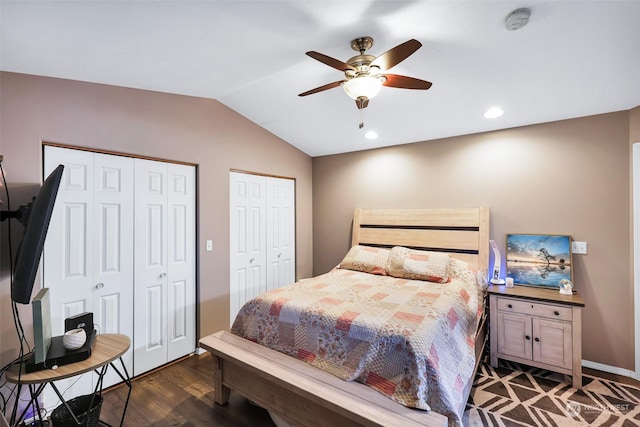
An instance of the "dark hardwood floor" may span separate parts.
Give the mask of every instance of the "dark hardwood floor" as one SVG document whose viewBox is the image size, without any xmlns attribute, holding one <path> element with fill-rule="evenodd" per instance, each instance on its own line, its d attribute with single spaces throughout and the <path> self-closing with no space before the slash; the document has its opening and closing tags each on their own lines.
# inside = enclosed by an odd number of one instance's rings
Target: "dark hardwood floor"
<svg viewBox="0 0 640 427">
<path fill-rule="evenodd" d="M 275 427 L 266 411 L 250 403 L 239 395 L 232 393 L 229 403 L 223 406 L 216 405 L 213 400 L 213 363 L 210 353 L 189 357 L 144 376 L 134 379 L 130 400 L 123 426 L 230 426 Z M 101 412 L 101 420 L 114 426 L 118 426 L 128 390 L 127 386 L 118 386 L 103 393 L 104 399 Z"/>
<path fill-rule="evenodd" d="M 276 427 L 265 410 L 249 403 L 246 399 L 232 392 L 229 404 L 222 406 L 213 403 L 213 361 L 209 352 L 202 355 L 194 355 L 144 376 L 133 380 L 133 387 L 128 409 L 124 421 L 124 426 L 219 426 L 224 427 L 239 426 L 262 427 Z M 104 392 L 104 399 L 100 419 L 114 426 L 119 426 L 128 388 L 122 385 Z M 584 373 L 630 384 L 636 387 L 640 386 L 640 382 L 630 378 L 584 368 Z"/>
</svg>

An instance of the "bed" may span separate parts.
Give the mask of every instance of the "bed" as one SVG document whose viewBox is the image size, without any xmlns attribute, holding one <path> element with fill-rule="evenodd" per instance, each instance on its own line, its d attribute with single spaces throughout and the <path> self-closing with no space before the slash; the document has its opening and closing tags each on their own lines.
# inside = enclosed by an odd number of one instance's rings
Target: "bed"
<svg viewBox="0 0 640 427">
<path fill-rule="evenodd" d="M 382 252 L 391 259 L 402 261 L 429 251 L 432 259 L 451 259 L 445 270 L 453 277 L 429 276 L 429 280 L 440 281 L 438 295 L 412 276 L 390 275 L 370 268 L 337 268 L 325 274 L 265 294 L 246 304 L 237 317 L 233 327 L 234 334 L 223 331 L 201 339 L 201 346 L 212 353 L 214 362 L 214 391 L 216 404 L 225 404 L 232 389 L 268 410 L 278 425 L 442 426 L 459 424 L 486 337 L 484 299 L 479 291 L 475 298 L 472 291 L 457 288 L 459 275 L 468 283 L 470 272 L 486 269 L 488 262 L 489 208 L 464 208 L 460 209 L 354 210 L 352 247 L 343 264 L 354 250 Z M 415 335 L 425 342 L 422 332 L 406 331 L 432 314 L 430 299 L 477 300 L 476 305 L 471 305 L 468 325 L 463 320 L 466 314 L 452 308 L 442 316 L 442 323 L 468 332 L 458 347 L 448 328 L 427 341 L 426 348 L 431 354 L 426 367 L 409 359 L 392 362 L 395 372 L 377 371 L 389 355 L 404 346 L 413 354 L 417 347 L 395 339 L 404 335 Z M 367 339 L 368 329 L 357 322 L 362 319 L 373 319 L 378 313 L 367 313 L 367 307 L 347 305 L 364 299 L 381 301 L 386 311 L 390 300 L 412 301 L 411 306 L 402 306 L 400 318 L 395 308 L 386 314 L 393 318 L 392 327 L 404 329 L 389 335 Z M 431 359 L 446 361 L 443 365 L 454 371 L 450 377 L 431 368 Z M 335 310 L 335 327 L 327 329 L 319 319 L 330 315 Z M 305 302 L 315 317 L 294 308 L 298 300 Z M 307 323 L 322 327 L 322 337 L 311 329 L 301 330 Z M 425 384 L 439 385 L 440 389 L 424 393 Z M 389 321 L 383 321 L 376 329 L 389 329 Z M 453 353 L 449 356 L 442 353 L 444 347 L 450 347 Z M 299 344 L 306 341 L 317 342 L 310 347 Z M 318 351 L 317 337 L 325 340 Z M 283 319 L 285 323 L 271 325 L 275 319 Z M 347 336 L 355 336 L 359 339 L 350 343 Z M 336 364 L 328 363 L 328 359 L 342 361 Z M 435 340 L 445 341 L 436 347 Z M 361 362 L 363 356 L 371 366 Z M 389 286 L 397 290 L 389 293 Z"/>
</svg>

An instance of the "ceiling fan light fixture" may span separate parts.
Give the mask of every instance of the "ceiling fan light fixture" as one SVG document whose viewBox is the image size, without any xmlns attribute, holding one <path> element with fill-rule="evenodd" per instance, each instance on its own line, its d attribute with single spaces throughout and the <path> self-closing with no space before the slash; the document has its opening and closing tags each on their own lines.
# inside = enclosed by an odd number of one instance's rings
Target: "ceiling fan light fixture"
<svg viewBox="0 0 640 427">
<path fill-rule="evenodd" d="M 360 76 L 348 80 L 343 84 L 343 88 L 346 94 L 353 99 L 356 100 L 363 97 L 367 99 L 371 99 L 379 93 L 383 85 L 383 81 L 378 78 L 370 76 Z"/>
</svg>

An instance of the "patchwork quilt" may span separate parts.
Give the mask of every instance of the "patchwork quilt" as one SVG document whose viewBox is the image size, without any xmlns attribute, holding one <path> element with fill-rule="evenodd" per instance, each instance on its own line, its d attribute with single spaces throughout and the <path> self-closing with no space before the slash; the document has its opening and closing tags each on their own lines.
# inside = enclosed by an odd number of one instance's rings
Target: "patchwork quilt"
<svg viewBox="0 0 640 427">
<path fill-rule="evenodd" d="M 460 424 L 460 418 L 465 406 L 463 389 L 472 378 L 475 360 L 474 348 L 476 331 L 482 311 L 482 289 L 477 285 L 475 275 L 461 262 L 452 259 L 448 281 L 444 283 L 405 279 L 337 268 L 323 275 L 270 291 L 246 303 L 239 312 L 232 327 L 232 333 L 307 362 L 345 380 L 362 382 L 404 406 L 439 412 L 449 417 L 451 425 Z"/>
</svg>

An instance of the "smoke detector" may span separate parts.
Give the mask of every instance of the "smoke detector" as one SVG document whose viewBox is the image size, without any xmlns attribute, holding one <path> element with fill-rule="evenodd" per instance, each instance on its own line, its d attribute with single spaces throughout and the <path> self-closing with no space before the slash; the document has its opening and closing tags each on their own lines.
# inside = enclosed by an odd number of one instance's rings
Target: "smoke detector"
<svg viewBox="0 0 640 427">
<path fill-rule="evenodd" d="M 505 25 L 506 29 L 510 31 L 517 30 L 525 26 L 529 21 L 530 16 L 531 12 L 529 8 L 520 8 L 513 11 L 506 17 L 505 21 Z"/>
</svg>

